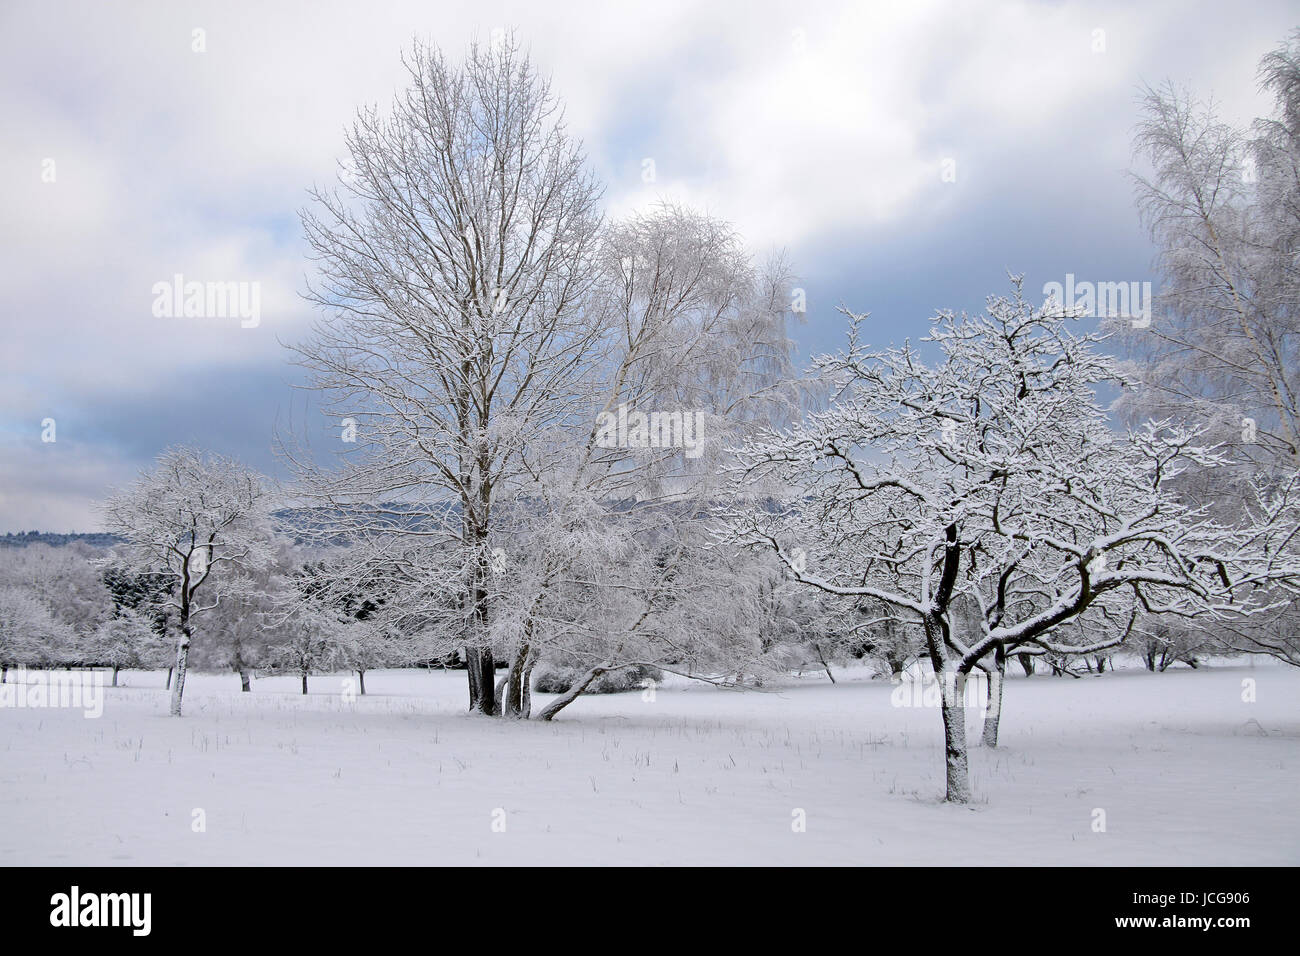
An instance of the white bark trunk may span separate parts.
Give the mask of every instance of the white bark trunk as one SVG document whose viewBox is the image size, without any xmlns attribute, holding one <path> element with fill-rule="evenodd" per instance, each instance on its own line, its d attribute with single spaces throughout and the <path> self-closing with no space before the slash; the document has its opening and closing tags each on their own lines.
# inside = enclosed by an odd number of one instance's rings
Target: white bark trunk
<svg viewBox="0 0 1300 956">
<path fill-rule="evenodd" d="M 969 781 L 964 699 L 965 675 L 952 671 L 944 671 L 940 676 L 942 687 L 942 710 L 945 732 L 946 802 L 965 804 L 970 803 L 971 795 Z"/>
<path fill-rule="evenodd" d="M 182 716 L 182 699 L 187 667 L 187 660 L 190 643 L 190 635 L 182 633 L 178 643 L 173 686 L 169 713 L 173 716 Z"/>
<path fill-rule="evenodd" d="M 1003 691 L 1003 674 L 1001 670 L 995 667 L 989 669 L 987 673 L 987 702 L 982 731 L 982 741 L 985 746 L 992 748 L 997 746 Z"/>
</svg>

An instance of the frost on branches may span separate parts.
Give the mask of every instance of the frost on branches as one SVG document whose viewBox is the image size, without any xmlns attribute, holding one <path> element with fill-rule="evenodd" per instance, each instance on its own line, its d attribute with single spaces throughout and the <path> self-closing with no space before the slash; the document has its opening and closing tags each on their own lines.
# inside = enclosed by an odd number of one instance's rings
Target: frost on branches
<svg viewBox="0 0 1300 956">
<path fill-rule="evenodd" d="M 665 586 L 694 545 L 673 546 L 676 531 L 698 522 L 726 445 L 763 417 L 780 419 L 788 398 L 788 290 L 782 261 L 755 268 L 729 225 L 669 204 L 611 225 L 600 221 L 599 188 L 548 87 L 511 39 L 490 49 L 473 46 L 463 67 L 454 67 L 437 51 L 418 46 L 408 61 L 410 85 L 388 114 L 362 112 L 348 137 L 348 154 L 337 189 L 317 191 L 303 224 L 321 270 L 311 296 L 325 314 L 297 351 L 324 398 L 326 415 L 353 428 L 335 461 L 322 461 L 287 446 L 322 539 L 350 544 L 349 557 L 334 567 L 334 593 L 371 580 L 388 596 L 395 627 L 425 646 L 428 658 L 463 657 L 471 709 L 490 716 L 528 716 L 528 678 L 540 657 L 552 654 L 595 675 L 654 656 L 687 665 L 722 655 L 641 643 L 675 643 L 681 597 Z M 691 421 L 691 443 L 610 440 L 609 418 L 631 410 Z"/>
<path fill-rule="evenodd" d="M 127 540 L 120 553 L 136 572 L 162 575 L 174 582 L 164 602 L 177 613 L 178 636 L 170 713 L 180 717 L 187 662 L 197 617 L 216 608 L 233 569 L 258 567 L 269 561 L 269 528 L 270 492 L 261 476 L 232 460 L 186 447 L 172 447 L 159 456 L 156 467 L 139 478 L 134 485 L 110 498 L 103 508 L 106 528 Z"/>
<path fill-rule="evenodd" d="M 795 428 L 772 431 L 747 443 L 735 472 L 734 494 L 749 496 L 753 505 L 731 507 L 725 517 L 733 538 L 777 554 L 795 581 L 850 600 L 871 599 L 922 629 L 926 654 L 941 684 L 946 757 L 946 800 L 970 801 L 963 684 L 977 666 L 990 674 L 987 743 L 995 744 L 1005 659 L 1015 653 L 1088 654 L 1116 645 L 1128 636 L 1127 617 L 1139 613 L 1237 621 L 1274 610 L 1296 578 L 1294 553 L 1283 541 L 1296 524 L 1293 476 L 1281 485 L 1263 486 L 1232 523 L 1184 503 L 1170 488 L 1185 471 L 1218 466 L 1217 454 L 1199 447 L 1196 430 L 1151 421 L 1127 435 L 1113 431 L 1094 391 L 1098 385 L 1118 381 L 1115 366 L 1098 349 L 1096 336 L 1076 334 L 1052 303 L 1038 310 L 1023 299 L 1018 278 L 1009 297 L 990 297 L 986 315 L 939 313 L 922 345 L 872 351 L 859 341 L 864 315 L 853 315 L 848 351 L 819 359 L 815 366 L 836 388 L 833 404 Z"/>
</svg>

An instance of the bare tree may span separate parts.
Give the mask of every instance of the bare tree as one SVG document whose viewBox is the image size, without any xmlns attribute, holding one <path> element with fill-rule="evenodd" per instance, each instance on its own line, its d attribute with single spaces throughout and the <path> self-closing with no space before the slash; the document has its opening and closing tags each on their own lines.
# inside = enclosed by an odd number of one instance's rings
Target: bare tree
<svg viewBox="0 0 1300 956">
<path fill-rule="evenodd" d="M 308 297 L 328 313 L 297 353 L 330 399 L 326 414 L 357 423 L 359 438 L 337 473 L 304 467 L 308 494 L 346 516 L 347 531 L 362 537 L 401 532 L 457 546 L 460 569 L 446 581 L 461 592 L 471 708 L 493 714 L 494 656 L 484 637 L 488 621 L 489 539 L 498 492 L 519 474 L 521 449 L 533 434 L 554 424 L 584 376 L 584 360 L 601 334 L 585 305 L 595 275 L 591 255 L 597 237 L 599 188 L 585 166 L 580 146 L 567 135 L 556 99 L 512 38 L 490 49 L 472 45 L 462 68 L 451 66 L 439 51 L 418 44 L 407 61 L 411 84 L 384 117 L 374 109 L 362 111 L 347 138 L 348 153 L 337 189 L 313 191 L 315 206 L 301 217 L 321 272 Z"/>
<path fill-rule="evenodd" d="M 1112 592 L 1127 592 L 1151 613 L 1235 615 L 1267 611 L 1270 605 L 1250 598 L 1256 589 L 1297 574 L 1277 545 L 1297 528 L 1297 509 L 1269 496 L 1266 508 L 1240 515 L 1240 527 L 1227 527 L 1183 503 L 1166 485 L 1187 468 L 1212 466 L 1219 460 L 1195 447 L 1196 432 L 1155 424 L 1125 436 L 1113 432 L 1092 390 L 1097 383 L 1114 379 L 1114 363 L 1098 351 L 1096 336 L 1075 337 L 1051 302 L 1040 312 L 1024 301 L 1017 279 L 1013 297 L 991 297 L 986 316 L 939 314 L 928 339 L 941 350 L 942 360 L 929 366 L 910 345 L 872 352 L 858 342 L 856 315 L 848 352 L 818 360 L 818 366 L 840 389 L 834 404 L 797 427 L 751 440 L 736 475 L 738 499 L 754 483 L 768 491 L 773 480 L 788 489 L 777 507 L 731 507 L 728 520 L 734 537 L 776 552 L 794 579 L 832 594 L 879 602 L 923 630 L 927 655 L 941 686 L 948 801 L 969 802 L 964 700 L 965 679 L 976 666 L 989 672 L 994 741 L 1005 658 L 1028 645 L 1050 654 L 1095 654 L 1124 640 L 1124 632 L 1106 634 L 1093 646 L 1062 642 L 1059 631 Z"/>
<path fill-rule="evenodd" d="M 166 601 L 176 611 L 179 631 L 170 713 L 180 717 L 186 669 L 197 616 L 218 606 L 227 567 L 255 567 L 268 559 L 270 491 L 263 477 L 231 459 L 179 445 L 163 452 L 153 470 L 142 475 L 133 486 L 110 497 L 103 510 L 106 528 L 125 539 L 121 554 L 137 572 L 164 574 L 176 581 Z"/>
<path fill-rule="evenodd" d="M 1260 66 L 1261 88 L 1276 95 L 1277 118 L 1258 120 L 1253 134 L 1220 121 L 1215 107 L 1170 84 L 1144 92 L 1144 119 L 1136 131 L 1135 152 L 1150 165 L 1150 172 L 1135 176 L 1139 209 L 1158 249 L 1158 265 L 1165 281 L 1158 312 L 1148 329 L 1129 329 L 1124 336 L 1136 359 L 1130 371 L 1144 387 L 1128 400 L 1137 415 L 1176 416 L 1208 426 L 1215 441 L 1235 447 L 1241 459 L 1294 470 L 1300 460 L 1300 184 L 1300 32 L 1264 59 Z"/>
<path fill-rule="evenodd" d="M 49 665 L 57 661 L 58 651 L 74 642 L 74 632 L 70 625 L 58 621 L 48 606 L 33 587 L 14 584 L 0 585 L 0 680 L 6 679 L 9 670 L 21 667 Z"/>
<path fill-rule="evenodd" d="M 310 297 L 329 314 L 297 352 L 331 400 L 326 413 L 356 425 L 356 440 L 337 471 L 315 466 L 296 454 L 307 495 L 323 506 L 324 534 L 344 533 L 359 546 L 340 580 L 374 577 L 402 593 L 403 626 L 442 641 L 452 627 L 467 662 L 470 706 L 486 714 L 521 715 L 539 621 L 589 535 L 591 514 L 635 500 L 640 508 L 701 493 L 738 422 L 753 422 L 788 401 L 787 270 L 781 257 L 756 270 L 729 225 L 669 204 L 601 231 L 597 208 L 600 191 L 563 127 L 556 102 L 512 40 L 488 51 L 472 46 L 462 69 L 452 69 L 438 52 L 418 47 L 409 63 L 412 84 L 387 119 L 366 111 L 354 127 L 339 189 L 315 192 L 317 208 L 302 217 L 323 276 Z M 522 541 L 552 549 L 536 556 L 531 607 L 503 609 L 499 624 L 494 606 L 493 553 L 515 553 Z M 669 440 L 641 441 L 610 433 L 609 424 L 630 415 L 669 421 Z M 498 654 L 510 664 L 501 689 L 493 685 Z"/>
</svg>

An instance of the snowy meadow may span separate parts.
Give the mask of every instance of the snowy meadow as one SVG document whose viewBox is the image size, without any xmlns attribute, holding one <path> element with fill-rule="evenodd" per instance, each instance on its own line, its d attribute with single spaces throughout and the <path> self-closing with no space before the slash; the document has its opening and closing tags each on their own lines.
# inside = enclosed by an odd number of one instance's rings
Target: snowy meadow
<svg viewBox="0 0 1300 956">
<path fill-rule="evenodd" d="M 195 676 L 185 721 L 170 720 L 159 673 L 127 672 L 118 688 L 107 688 L 103 717 L 88 720 L 76 709 L 0 710 L 2 863 L 6 865 L 741 865 L 1293 865 L 1300 862 L 1300 829 L 1293 798 L 1300 781 L 1300 672 L 1280 665 L 1244 663 L 1151 674 L 1137 667 L 1086 678 L 1012 677 L 999 748 L 972 750 L 972 782 L 980 798 L 968 807 L 942 806 L 942 738 L 935 713 L 859 667 L 831 682 L 812 671 L 761 691 L 738 692 L 671 680 L 654 690 L 591 697 L 552 723 L 505 724 L 463 712 L 463 677 L 445 672 L 384 671 L 371 675 L 366 697 L 346 697 L 347 675 L 321 675 L 304 698 L 292 678 L 259 678 L 251 695 L 241 694 L 230 677 Z M 1243 681 L 1254 682 L 1256 700 L 1243 702 Z"/>
</svg>

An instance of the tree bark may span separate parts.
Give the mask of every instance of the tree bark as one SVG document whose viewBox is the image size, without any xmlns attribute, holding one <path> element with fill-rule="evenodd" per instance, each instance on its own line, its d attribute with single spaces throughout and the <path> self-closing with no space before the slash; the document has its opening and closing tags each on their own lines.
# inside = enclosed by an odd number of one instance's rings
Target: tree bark
<svg viewBox="0 0 1300 956">
<path fill-rule="evenodd" d="M 251 692 L 251 678 L 249 672 L 244 668 L 240 668 L 238 672 L 241 680 L 241 692 Z"/>
<path fill-rule="evenodd" d="M 819 659 L 832 684 L 836 683 L 834 676 L 821 648 L 819 642 L 815 642 L 813 645 L 818 654 Z"/>
<path fill-rule="evenodd" d="M 982 742 L 986 747 L 993 748 L 997 746 L 1003 695 L 1006 660 L 1004 652 L 999 647 L 996 652 L 994 666 L 986 671 L 988 684 L 987 689 L 987 702 L 982 731 Z"/>
<path fill-rule="evenodd" d="M 112 687 L 118 687 L 118 677 L 120 669 L 118 666 L 114 666 L 112 674 Z"/>
<path fill-rule="evenodd" d="M 536 653 L 530 653 L 524 668 L 521 687 L 521 718 L 526 719 L 531 718 L 531 675 L 538 659 Z"/>
<path fill-rule="evenodd" d="M 174 682 L 172 686 L 172 694 L 170 706 L 170 715 L 178 717 L 182 715 L 182 699 L 187 667 L 188 652 L 190 648 L 191 636 L 189 625 L 186 621 L 182 626 L 182 634 L 178 641 Z"/>
<path fill-rule="evenodd" d="M 301 691 L 302 695 L 308 695 L 308 675 L 306 671 L 301 671 Z"/>
<path fill-rule="evenodd" d="M 366 693 L 364 680 L 365 670 L 358 670 L 360 695 L 365 695 Z"/>
<path fill-rule="evenodd" d="M 470 709 L 479 711 L 488 716 L 495 716 L 495 661 L 491 650 L 466 647 L 467 670 L 470 693 Z"/>
<path fill-rule="evenodd" d="M 891 652 L 886 655 L 886 659 L 891 671 L 891 680 L 897 682 L 902 676 L 904 672 L 906 664 L 906 659 Z"/>
<path fill-rule="evenodd" d="M 593 682 L 608 669 L 604 664 L 592 668 L 578 680 L 571 685 L 570 689 L 561 695 L 544 708 L 540 713 L 538 719 L 549 722 L 559 712 L 575 700 Z"/>
<path fill-rule="evenodd" d="M 952 523 L 947 527 L 942 569 L 932 608 L 922 620 L 929 655 L 934 673 L 941 682 L 941 707 L 944 726 L 946 783 L 945 802 L 968 804 L 971 797 L 969 779 L 964 700 L 966 673 L 955 668 L 948 658 L 950 639 L 946 614 L 953 594 L 961 558 L 957 525 Z"/>
<path fill-rule="evenodd" d="M 972 797 L 969 782 L 967 743 L 965 721 L 964 694 L 966 675 L 952 670 L 947 670 L 940 675 L 942 686 L 942 712 L 945 735 L 946 790 L 945 802 L 967 805 Z"/>
<path fill-rule="evenodd" d="M 488 589 L 485 583 L 491 573 L 485 554 L 488 540 L 488 528 L 470 517 L 475 513 L 488 514 L 489 486 L 480 480 L 479 501 L 463 501 L 466 523 L 463 529 L 463 540 L 472 542 L 479 556 L 472 569 L 472 578 L 467 595 L 471 604 L 466 649 L 467 677 L 469 686 L 471 711 L 476 709 L 486 716 L 495 716 L 498 714 L 494 655 L 490 648 L 477 646 L 478 641 L 486 634 L 489 622 Z M 487 474 L 483 461 L 478 461 L 479 475 Z"/>
<path fill-rule="evenodd" d="M 180 586 L 179 624 L 181 633 L 178 642 L 175 670 L 175 678 L 172 690 L 170 709 L 171 715 L 179 717 L 182 713 L 182 699 L 187 667 L 188 654 L 192 638 L 192 630 L 190 622 L 191 604 L 193 589 L 190 583 L 190 563 L 187 557 Z"/>
<path fill-rule="evenodd" d="M 174 666 L 168 668 L 167 673 L 167 678 L 165 686 L 165 689 L 170 690 L 172 685 L 173 676 L 174 670 Z"/>
<path fill-rule="evenodd" d="M 501 716 L 518 719 L 527 716 L 524 712 L 524 676 L 531 650 L 525 643 L 520 647 L 511 663 L 507 677 L 501 707 Z"/>
<path fill-rule="evenodd" d="M 509 679 L 509 669 L 508 672 L 495 681 L 493 693 L 494 705 L 495 711 L 497 715 L 505 715 L 505 709 L 504 695 L 506 685 Z"/>
</svg>

